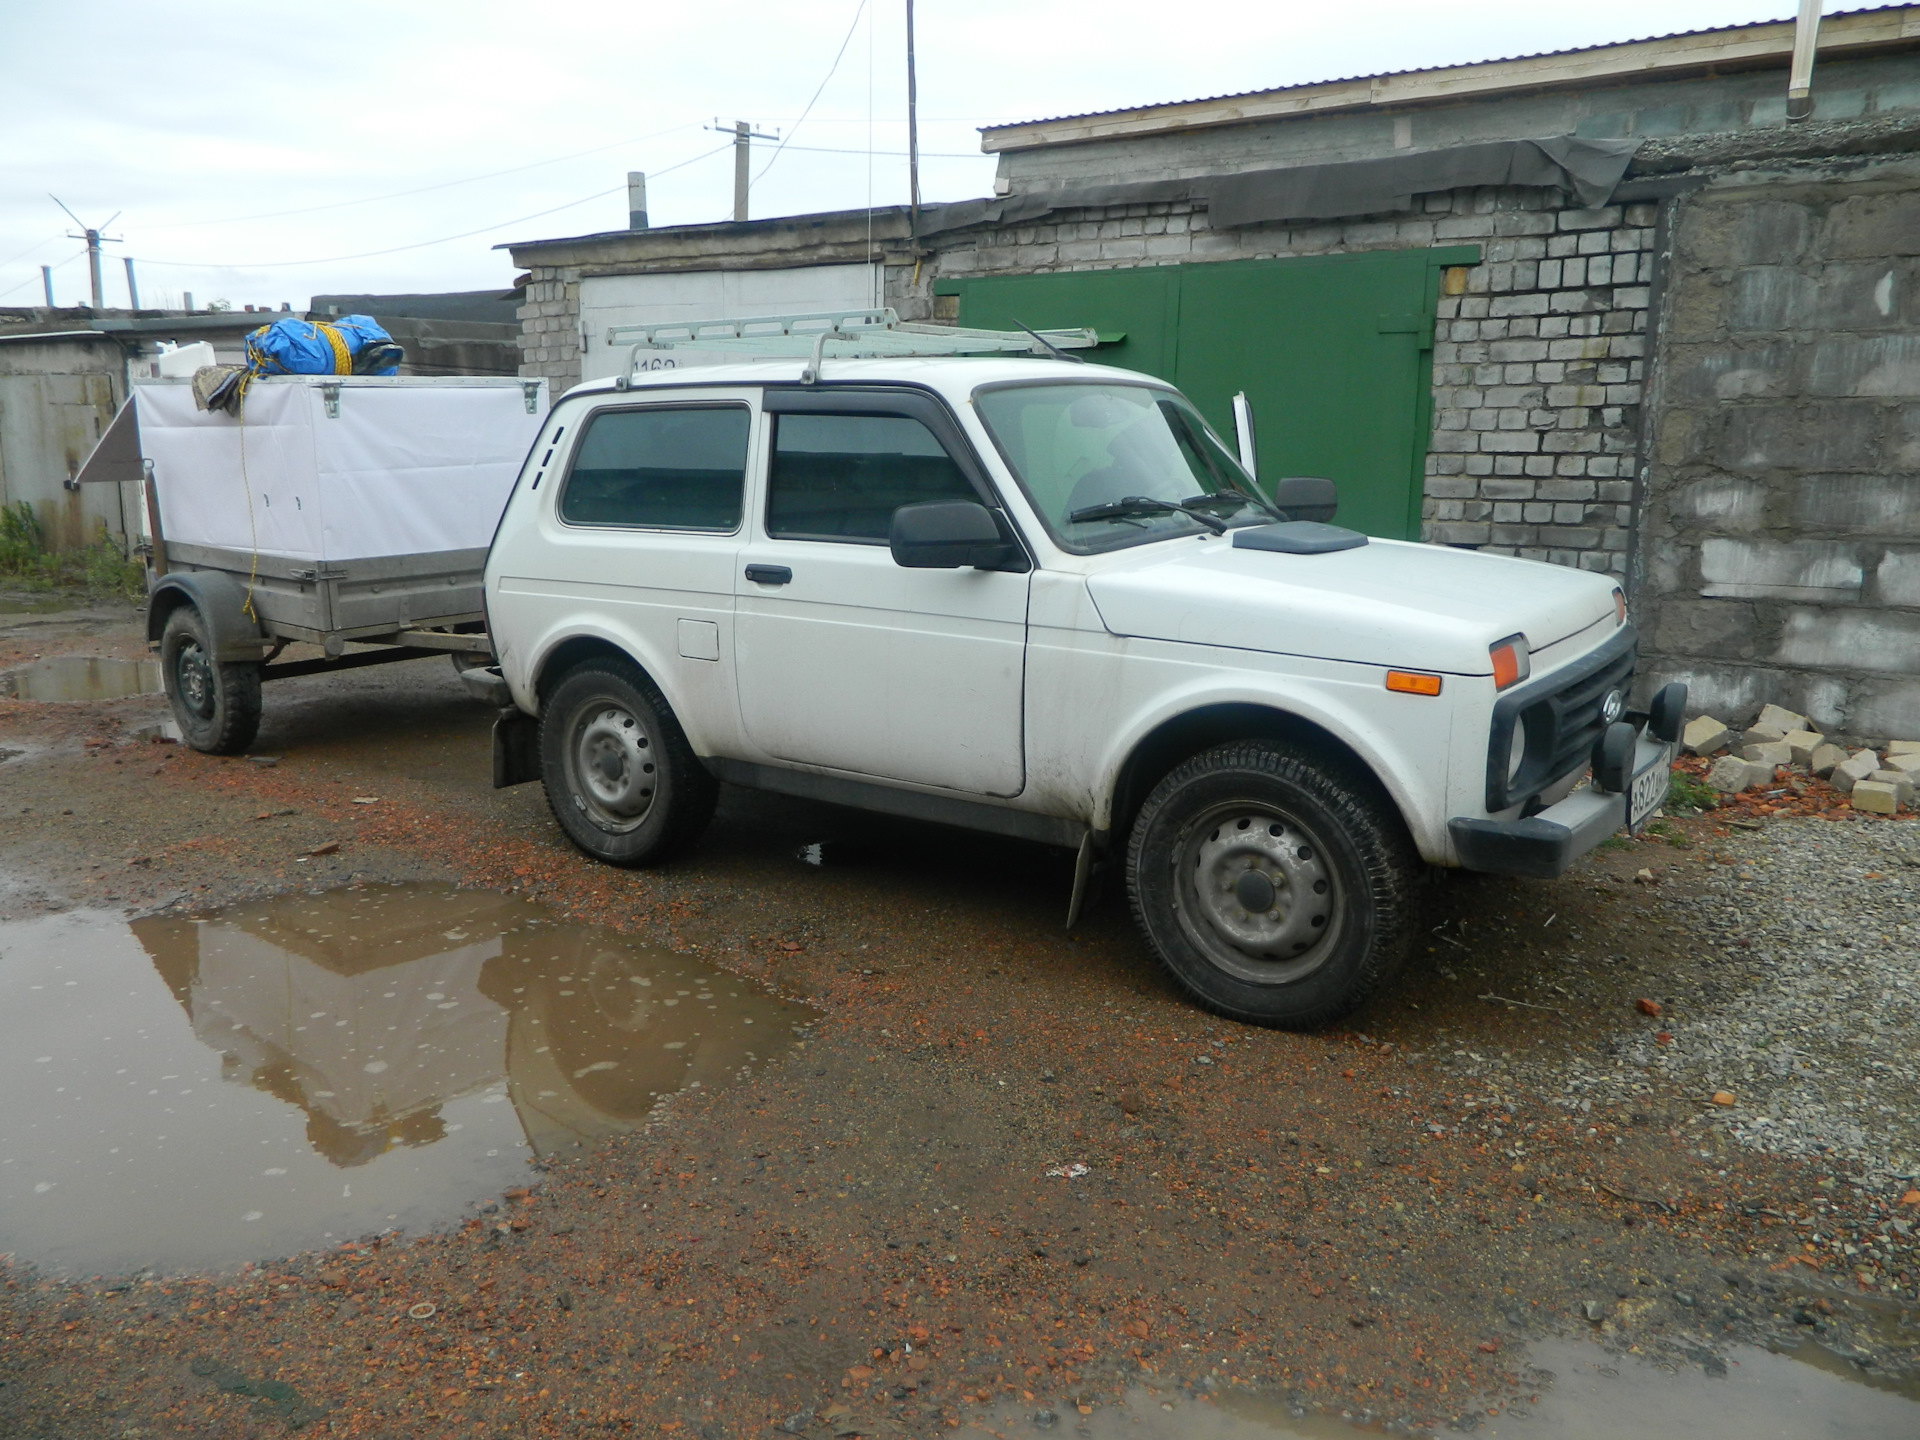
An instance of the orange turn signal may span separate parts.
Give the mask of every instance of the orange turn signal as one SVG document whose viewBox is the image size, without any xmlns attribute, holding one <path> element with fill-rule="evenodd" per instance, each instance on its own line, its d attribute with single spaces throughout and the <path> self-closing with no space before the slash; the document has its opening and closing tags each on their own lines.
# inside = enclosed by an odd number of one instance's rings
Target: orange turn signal
<svg viewBox="0 0 1920 1440">
<path fill-rule="evenodd" d="M 1514 635 L 1490 647 L 1490 662 L 1496 690 L 1504 690 L 1519 681 L 1528 678 L 1530 671 L 1530 654 L 1524 635 Z"/>
<path fill-rule="evenodd" d="M 1616 611 L 1616 624 L 1624 624 L 1627 618 L 1627 604 L 1623 591 L 1618 588 L 1614 588 L 1613 595 Z"/>
<path fill-rule="evenodd" d="M 1385 684 L 1389 691 L 1428 696 L 1438 696 L 1442 691 L 1442 676 L 1435 674 L 1390 670 L 1386 673 Z"/>
</svg>

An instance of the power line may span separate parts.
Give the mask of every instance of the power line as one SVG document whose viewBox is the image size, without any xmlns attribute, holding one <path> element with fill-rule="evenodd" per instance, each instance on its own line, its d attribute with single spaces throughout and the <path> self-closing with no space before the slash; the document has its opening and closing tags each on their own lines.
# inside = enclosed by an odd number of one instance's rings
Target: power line
<svg viewBox="0 0 1920 1440">
<path fill-rule="evenodd" d="M 341 256 L 252 264 L 165 261 L 138 257 L 141 264 L 172 268 L 252 270 L 330 264 L 406 252 L 472 237 L 560 212 L 626 190 L 623 184 L 538 212 L 494 223 L 469 231 L 425 241 L 373 251 Z M 653 173 L 663 175 L 732 148 L 729 143 Z"/>
<path fill-rule="evenodd" d="M 835 73 L 856 30 L 860 17 L 866 8 L 867 0 L 860 0 L 851 23 L 829 69 L 804 109 L 801 116 L 788 131 L 789 136 L 797 131 L 804 123 Z M 787 147 L 787 140 L 782 139 L 752 184 L 763 178 Z"/>
<path fill-rule="evenodd" d="M 154 230 L 207 227 L 306 214 L 412 196 L 541 168 L 651 140 L 694 127 L 691 122 L 611 144 L 506 169 L 385 194 L 286 210 L 204 221 L 169 223 L 142 227 Z"/>
</svg>

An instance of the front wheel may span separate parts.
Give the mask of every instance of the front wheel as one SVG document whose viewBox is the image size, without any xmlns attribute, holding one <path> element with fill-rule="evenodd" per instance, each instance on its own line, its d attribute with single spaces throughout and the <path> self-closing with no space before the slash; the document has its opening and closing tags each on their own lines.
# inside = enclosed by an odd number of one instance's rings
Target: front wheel
<svg viewBox="0 0 1920 1440">
<path fill-rule="evenodd" d="M 567 673 L 543 704 L 539 738 L 543 785 L 553 814 L 572 842 L 595 859 L 633 868 L 659 863 L 691 846 L 706 827 L 717 800 L 718 785 L 697 759 L 659 689 L 632 663 L 610 657 L 586 661 Z"/>
<path fill-rule="evenodd" d="M 1273 742 L 1247 741 L 1215 747 L 1180 764 L 1154 788 L 1133 824 L 1127 852 L 1127 878 L 1133 913 L 1147 943 L 1179 985 L 1206 1007 L 1236 1020 L 1295 1029 L 1321 1027 L 1355 1010 L 1394 974 L 1410 945 L 1421 863 L 1397 815 L 1348 775 L 1309 752 Z"/>
<path fill-rule="evenodd" d="M 169 614 L 163 627 L 160 645 L 163 685 L 173 714 L 187 744 L 204 753 L 228 755 L 243 753 L 256 737 L 262 717 L 261 666 L 255 662 L 217 662 L 208 628 L 197 608 L 183 604 Z"/>
</svg>

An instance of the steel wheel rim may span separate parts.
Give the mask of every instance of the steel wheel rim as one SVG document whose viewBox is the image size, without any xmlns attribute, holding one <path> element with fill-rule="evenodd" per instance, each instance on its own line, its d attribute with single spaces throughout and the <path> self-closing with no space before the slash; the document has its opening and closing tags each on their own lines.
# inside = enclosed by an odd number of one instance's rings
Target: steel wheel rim
<svg viewBox="0 0 1920 1440">
<path fill-rule="evenodd" d="M 1318 836 L 1296 818 L 1270 806 L 1243 801 L 1214 806 L 1185 827 L 1174 850 L 1173 888 L 1176 914 L 1183 933 L 1211 964 L 1238 979 L 1258 986 L 1297 983 L 1322 967 L 1338 942 L 1343 925 L 1343 886 Z"/>
<path fill-rule="evenodd" d="M 644 823 L 653 806 L 658 784 L 653 738 L 639 718 L 618 702 L 601 699 L 580 706 L 570 727 L 566 754 L 570 789 L 575 803 L 598 828 L 616 833 L 629 833 Z"/>
<path fill-rule="evenodd" d="M 189 639 L 183 642 L 176 653 L 173 666 L 176 689 L 183 705 L 199 719 L 211 719 L 216 707 L 216 697 L 211 666 L 204 651 L 197 641 Z"/>
</svg>

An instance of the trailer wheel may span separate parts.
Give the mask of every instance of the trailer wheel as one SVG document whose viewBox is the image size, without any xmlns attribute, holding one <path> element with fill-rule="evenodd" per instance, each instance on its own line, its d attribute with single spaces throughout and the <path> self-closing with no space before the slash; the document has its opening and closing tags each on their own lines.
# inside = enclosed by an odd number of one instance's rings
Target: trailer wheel
<svg viewBox="0 0 1920 1440">
<path fill-rule="evenodd" d="M 164 689 L 184 739 L 193 749 L 212 754 L 242 753 L 257 736 L 262 714 L 261 667 L 257 662 L 220 662 L 215 660 L 206 622 L 196 607 L 183 604 L 168 614 L 159 643 Z"/>
<path fill-rule="evenodd" d="M 594 858 L 613 865 L 637 867 L 660 863 L 689 848 L 706 828 L 717 802 L 718 784 L 697 759 L 660 691 L 636 666 L 619 658 L 591 658 L 567 672 L 543 704 L 539 741 L 543 784 L 552 813 L 573 843 Z"/>
<path fill-rule="evenodd" d="M 1186 760 L 1163 779 L 1146 800 L 1132 829 L 1127 852 L 1127 883 L 1136 921 L 1148 944 L 1177 983 L 1204 1006 L 1236 1020 L 1293 1029 L 1321 1027 L 1351 1013 L 1381 987 L 1399 967 L 1414 931 L 1421 862 L 1399 818 L 1346 774 L 1312 754 L 1283 745 L 1250 741 L 1222 745 Z"/>
</svg>

